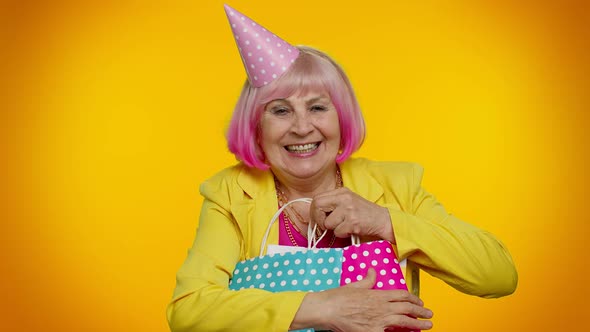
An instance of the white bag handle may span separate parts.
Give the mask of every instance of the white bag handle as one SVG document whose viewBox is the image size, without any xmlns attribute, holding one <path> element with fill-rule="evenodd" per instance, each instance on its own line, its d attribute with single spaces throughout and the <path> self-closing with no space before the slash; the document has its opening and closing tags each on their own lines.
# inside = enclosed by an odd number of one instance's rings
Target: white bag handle
<svg viewBox="0 0 590 332">
<path fill-rule="evenodd" d="M 283 205 L 273 216 L 270 221 L 264 236 L 261 244 L 259 256 L 263 256 L 264 249 L 272 226 L 276 221 L 279 217 L 281 213 L 285 210 L 287 206 L 297 202 L 302 202 L 311 203 L 313 199 L 309 198 L 299 198 L 290 201 Z M 328 233 L 325 229 L 323 233 L 317 240 L 314 235 L 317 229 L 317 224 L 310 222 L 308 229 L 308 249 L 315 249 L 317 245 L 324 237 Z M 351 241 L 353 245 L 360 244 L 360 240 L 358 235 L 352 234 L 351 237 Z"/>
<path fill-rule="evenodd" d="M 352 245 L 356 245 L 361 244 L 359 236 L 355 234 L 351 234 L 351 243 Z"/>
</svg>

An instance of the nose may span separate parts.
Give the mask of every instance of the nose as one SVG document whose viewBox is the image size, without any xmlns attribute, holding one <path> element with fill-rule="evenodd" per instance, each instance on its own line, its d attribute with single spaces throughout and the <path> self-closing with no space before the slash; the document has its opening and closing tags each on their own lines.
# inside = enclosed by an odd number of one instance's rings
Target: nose
<svg viewBox="0 0 590 332">
<path fill-rule="evenodd" d="M 300 136 L 305 136 L 310 133 L 314 130 L 314 128 L 311 117 L 309 116 L 308 112 L 302 111 L 304 112 L 295 112 L 295 116 L 294 116 L 292 128 L 292 132 Z"/>
</svg>

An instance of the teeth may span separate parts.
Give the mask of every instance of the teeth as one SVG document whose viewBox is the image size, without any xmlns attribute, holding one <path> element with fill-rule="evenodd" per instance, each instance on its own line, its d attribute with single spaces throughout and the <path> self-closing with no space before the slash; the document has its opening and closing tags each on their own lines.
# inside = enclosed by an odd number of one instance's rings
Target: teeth
<svg viewBox="0 0 590 332">
<path fill-rule="evenodd" d="M 286 149 L 291 152 L 303 153 L 312 151 L 318 147 L 320 143 L 308 143 L 310 144 L 296 145 L 290 145 L 286 146 Z"/>
</svg>

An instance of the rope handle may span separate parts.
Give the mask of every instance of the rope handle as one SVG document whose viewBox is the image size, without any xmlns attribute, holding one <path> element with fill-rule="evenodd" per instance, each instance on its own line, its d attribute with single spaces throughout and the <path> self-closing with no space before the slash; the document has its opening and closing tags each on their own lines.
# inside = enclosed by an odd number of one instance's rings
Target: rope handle
<svg viewBox="0 0 590 332">
<path fill-rule="evenodd" d="M 283 205 L 273 216 L 270 221 L 264 236 L 261 244 L 259 256 L 263 256 L 264 249 L 269 236 L 272 225 L 276 222 L 282 212 L 290 205 L 294 203 L 299 202 L 311 203 L 313 199 L 309 198 L 299 198 L 290 201 Z M 327 233 L 327 230 L 324 230 L 323 234 L 318 238 L 316 240 L 315 235 L 317 228 L 317 224 L 311 221 L 308 227 L 308 249 L 315 249 L 320 241 L 322 240 Z M 359 235 L 351 234 L 351 242 L 353 245 L 360 244 L 360 240 L 358 236 Z"/>
</svg>

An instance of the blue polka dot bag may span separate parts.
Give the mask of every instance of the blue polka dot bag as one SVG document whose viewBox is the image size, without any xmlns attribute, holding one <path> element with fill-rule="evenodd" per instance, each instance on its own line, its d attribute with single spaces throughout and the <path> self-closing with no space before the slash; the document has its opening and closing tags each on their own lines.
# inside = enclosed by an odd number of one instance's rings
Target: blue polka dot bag
<svg viewBox="0 0 590 332">
<path fill-rule="evenodd" d="M 272 292 L 291 291 L 321 291 L 340 286 L 340 280 L 342 261 L 342 249 L 316 249 L 294 252 L 287 252 L 256 257 L 240 262 L 236 265 L 230 285 L 230 289 L 238 290 L 248 288 L 255 288 L 267 290 Z"/>
<path fill-rule="evenodd" d="M 315 248 L 320 239 L 314 239 L 315 227 L 309 227 L 308 234 L 308 239 L 312 239 L 306 248 L 298 248 L 298 250 L 263 255 L 267 237 L 273 224 L 283 210 L 290 204 L 298 201 L 311 202 L 310 198 L 301 198 L 289 202 L 279 209 L 272 218 L 262 242 L 259 256 L 238 263 L 235 268 L 229 286 L 230 290 L 239 290 L 249 288 L 257 288 L 272 292 L 291 291 L 301 291 L 314 292 L 326 290 L 342 286 L 363 279 L 369 268 L 374 268 L 378 274 L 374 289 L 407 289 L 401 268 L 390 243 L 386 241 L 377 241 L 360 244 L 356 236 L 352 237 L 353 245 L 345 248 Z M 313 328 L 296 331 L 301 332 L 305 331 L 314 332 Z M 393 331 L 410 331 L 395 328 Z"/>
</svg>

